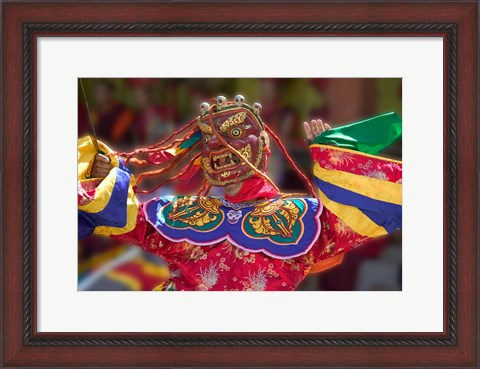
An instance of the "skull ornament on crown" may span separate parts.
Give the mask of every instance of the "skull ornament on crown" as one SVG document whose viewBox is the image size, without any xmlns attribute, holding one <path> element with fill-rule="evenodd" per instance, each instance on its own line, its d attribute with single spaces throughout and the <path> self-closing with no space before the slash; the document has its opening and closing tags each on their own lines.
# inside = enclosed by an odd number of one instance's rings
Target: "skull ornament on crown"
<svg viewBox="0 0 480 369">
<path fill-rule="evenodd" d="M 240 210 L 236 210 L 232 209 L 228 211 L 227 216 L 228 222 L 231 224 L 235 224 L 239 221 L 242 216 L 242 211 Z"/>
<path fill-rule="evenodd" d="M 216 103 L 212 106 L 205 102 L 200 105 L 200 115 L 198 119 L 198 126 L 202 133 L 202 165 L 206 180 L 211 184 L 217 186 L 224 186 L 234 183 L 238 183 L 252 176 L 256 172 L 245 162 L 247 161 L 257 169 L 263 172 L 266 168 L 266 163 L 269 150 L 269 140 L 263 123 L 259 115 L 262 106 L 256 102 L 253 107 L 246 104 L 243 96 L 236 95 L 233 102 L 227 102 L 226 98 L 222 96 L 216 97 Z M 240 157 L 224 143 L 229 145 L 239 153 Z"/>
</svg>

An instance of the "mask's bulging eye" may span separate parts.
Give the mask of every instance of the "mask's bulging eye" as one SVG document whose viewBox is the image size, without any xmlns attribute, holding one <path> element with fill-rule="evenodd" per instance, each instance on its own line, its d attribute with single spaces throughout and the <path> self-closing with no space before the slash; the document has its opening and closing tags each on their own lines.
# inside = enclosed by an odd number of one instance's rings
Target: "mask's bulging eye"
<svg viewBox="0 0 480 369">
<path fill-rule="evenodd" d="M 212 136 L 206 135 L 204 135 L 203 140 L 205 144 L 208 143 L 211 137 Z"/>
<path fill-rule="evenodd" d="M 236 127 L 234 128 L 230 131 L 230 135 L 235 138 L 241 137 L 243 134 L 243 130 L 240 128 Z"/>
</svg>

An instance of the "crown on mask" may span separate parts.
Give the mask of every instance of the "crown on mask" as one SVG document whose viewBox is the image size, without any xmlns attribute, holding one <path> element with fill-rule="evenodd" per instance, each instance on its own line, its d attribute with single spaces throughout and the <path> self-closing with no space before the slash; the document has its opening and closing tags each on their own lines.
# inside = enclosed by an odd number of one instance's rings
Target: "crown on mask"
<svg viewBox="0 0 480 369">
<path fill-rule="evenodd" d="M 202 102 L 200 105 L 200 113 L 199 120 L 200 120 L 212 111 L 212 114 L 216 114 L 225 112 L 231 110 L 232 112 L 240 110 L 245 109 L 249 111 L 254 114 L 256 119 L 262 128 L 264 128 L 264 124 L 260 116 L 260 114 L 262 107 L 261 103 L 255 102 L 252 107 L 246 103 L 244 96 L 240 95 L 236 95 L 233 101 L 229 102 L 224 96 L 219 96 L 215 98 L 215 104 L 211 106 L 208 102 Z"/>
</svg>

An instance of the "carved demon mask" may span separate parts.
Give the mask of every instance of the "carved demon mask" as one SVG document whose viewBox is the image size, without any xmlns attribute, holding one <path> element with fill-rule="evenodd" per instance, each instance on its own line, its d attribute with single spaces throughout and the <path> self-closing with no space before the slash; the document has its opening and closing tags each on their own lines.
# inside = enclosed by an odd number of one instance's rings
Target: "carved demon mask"
<svg viewBox="0 0 480 369">
<path fill-rule="evenodd" d="M 268 150 L 268 136 L 264 129 L 264 125 L 259 115 L 261 107 L 258 103 L 251 107 L 244 103 L 244 97 L 237 95 L 234 102 L 227 102 L 224 97 L 218 97 L 216 104 L 211 107 L 206 103 L 201 104 L 201 114 L 198 120 L 198 126 L 202 133 L 202 165 L 206 179 L 211 184 L 217 186 L 224 186 L 234 183 L 238 183 L 252 176 L 255 172 L 248 164 L 225 145 L 227 143 L 238 152 L 256 168 L 263 172 L 266 168 L 266 158 Z"/>
</svg>

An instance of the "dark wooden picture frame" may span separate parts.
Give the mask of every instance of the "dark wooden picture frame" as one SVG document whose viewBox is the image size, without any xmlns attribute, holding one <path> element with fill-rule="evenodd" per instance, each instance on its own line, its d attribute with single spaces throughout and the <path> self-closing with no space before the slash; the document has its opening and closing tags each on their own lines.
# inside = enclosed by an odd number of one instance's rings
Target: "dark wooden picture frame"
<svg viewBox="0 0 480 369">
<path fill-rule="evenodd" d="M 2 169 L 1 316 L 2 332 L 1 365 L 5 367 L 47 366 L 144 367 L 172 366 L 269 367 L 341 366 L 346 367 L 382 366 L 478 367 L 478 131 L 478 1 L 436 2 L 366 2 L 228 3 L 34 2 L 3 2 L 2 7 L 2 94 L 1 157 Z M 40 36 L 140 36 L 310 36 L 371 36 L 444 37 L 444 329 L 442 333 L 287 333 L 161 333 L 41 333 L 36 331 L 36 241 L 37 237 L 36 194 L 36 39 Z"/>
</svg>

